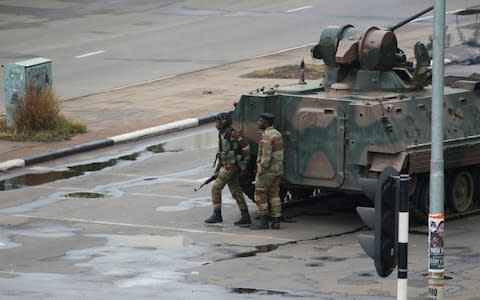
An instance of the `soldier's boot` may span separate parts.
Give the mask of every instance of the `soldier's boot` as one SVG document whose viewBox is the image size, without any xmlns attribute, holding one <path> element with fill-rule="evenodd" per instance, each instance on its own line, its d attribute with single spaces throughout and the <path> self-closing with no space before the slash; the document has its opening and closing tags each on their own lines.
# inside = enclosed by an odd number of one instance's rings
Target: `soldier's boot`
<svg viewBox="0 0 480 300">
<path fill-rule="evenodd" d="M 250 229 L 255 230 L 269 229 L 269 224 L 266 216 L 262 215 L 261 215 L 259 219 L 254 223 L 250 226 Z"/>
<path fill-rule="evenodd" d="M 206 218 L 205 223 L 213 224 L 214 223 L 222 223 L 223 221 L 223 219 L 221 213 L 221 208 L 214 208 L 213 215 L 207 219 Z"/>
<path fill-rule="evenodd" d="M 241 225 L 239 226 L 246 225 L 250 225 L 251 223 L 251 219 L 249 214 L 248 209 L 241 209 L 241 217 L 238 221 L 234 222 L 234 225 Z"/>
<path fill-rule="evenodd" d="M 280 229 L 280 218 L 278 217 L 274 217 L 273 219 L 272 217 L 271 229 Z"/>
</svg>

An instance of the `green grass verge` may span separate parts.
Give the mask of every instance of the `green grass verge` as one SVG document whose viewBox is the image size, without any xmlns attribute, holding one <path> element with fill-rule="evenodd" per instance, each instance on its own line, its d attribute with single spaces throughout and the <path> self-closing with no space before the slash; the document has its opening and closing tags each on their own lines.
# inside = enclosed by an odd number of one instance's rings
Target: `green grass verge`
<svg viewBox="0 0 480 300">
<path fill-rule="evenodd" d="M 50 130 L 28 131 L 30 130 L 18 131 L 7 126 L 6 118 L 0 119 L 0 139 L 4 140 L 17 141 L 28 141 L 49 142 L 54 141 L 67 140 L 76 134 L 85 133 L 87 130 L 86 126 L 76 121 L 70 120 L 60 115 L 58 124 L 56 128 Z"/>
</svg>

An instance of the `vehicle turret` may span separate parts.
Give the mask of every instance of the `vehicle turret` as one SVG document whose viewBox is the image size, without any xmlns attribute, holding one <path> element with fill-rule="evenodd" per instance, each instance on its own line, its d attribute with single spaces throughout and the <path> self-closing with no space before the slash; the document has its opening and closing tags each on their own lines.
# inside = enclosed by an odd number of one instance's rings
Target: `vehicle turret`
<svg viewBox="0 0 480 300">
<path fill-rule="evenodd" d="M 401 91 L 419 89 L 423 88 L 429 81 L 430 74 L 429 70 L 430 60 L 426 46 L 421 43 L 417 43 L 414 50 L 416 59 L 415 69 L 412 63 L 407 62 L 405 53 L 399 49 L 394 30 L 434 8 L 431 7 L 388 28 L 384 29 L 374 26 L 365 29 L 357 28 L 352 25 L 336 26 L 331 26 L 322 31 L 319 42 L 311 49 L 312 58 L 323 60 L 327 68 L 323 84 L 326 89 L 351 90 L 361 91 L 372 90 Z"/>
</svg>

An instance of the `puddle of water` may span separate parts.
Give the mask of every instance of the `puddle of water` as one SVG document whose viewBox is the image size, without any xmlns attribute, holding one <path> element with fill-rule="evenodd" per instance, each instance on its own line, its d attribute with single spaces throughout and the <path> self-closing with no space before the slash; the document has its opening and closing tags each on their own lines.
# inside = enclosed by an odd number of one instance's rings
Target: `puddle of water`
<svg viewBox="0 0 480 300">
<path fill-rule="evenodd" d="M 192 149 L 198 149 L 212 146 L 217 145 L 218 141 L 218 133 L 215 131 L 207 131 L 191 136 L 181 137 L 165 141 L 159 144 L 148 146 L 145 150 L 155 153 L 174 152 L 178 152 L 187 150 Z"/>
<path fill-rule="evenodd" d="M 28 186 L 35 186 L 59 180 L 66 179 L 82 175 L 88 172 L 98 171 L 108 167 L 116 165 L 118 161 L 123 159 L 127 160 L 131 160 L 133 156 L 128 156 L 115 159 L 111 159 L 105 162 L 97 162 L 83 165 L 71 166 L 67 170 L 57 171 L 51 171 L 44 173 L 31 173 L 18 176 L 0 181 L 0 191 L 12 190 L 22 188 Z"/>
<path fill-rule="evenodd" d="M 2 230 L 0 232 L 0 249 L 7 249 L 21 247 L 22 244 L 13 241 L 12 236 L 20 235 L 24 236 L 40 238 L 48 238 L 52 239 L 69 237 L 74 236 L 79 229 L 56 224 L 48 222 L 39 221 L 17 226 L 1 226 Z"/>
<path fill-rule="evenodd" d="M 277 249 L 278 247 L 278 245 L 272 244 L 268 244 L 266 245 L 256 246 L 257 252 L 269 252 Z"/>
<path fill-rule="evenodd" d="M 138 236 L 118 236 L 116 239 L 124 245 L 131 247 L 138 247 L 169 248 L 182 248 L 188 246 L 192 244 L 191 240 L 179 235 L 177 236 L 159 236 L 142 235 Z"/>
<path fill-rule="evenodd" d="M 156 208 L 156 211 L 163 212 L 173 212 L 189 210 L 193 208 L 203 207 L 207 207 L 211 206 L 211 201 L 209 195 L 204 197 L 200 197 L 192 198 L 188 199 L 185 197 L 181 197 L 187 199 L 187 200 L 180 202 L 174 206 L 161 206 Z M 222 202 L 225 207 L 228 207 L 236 203 L 233 198 L 229 199 L 228 195 L 223 197 L 224 201 Z"/>
<path fill-rule="evenodd" d="M 68 251 L 64 258 L 68 260 L 85 260 L 75 265 L 90 268 L 89 275 L 100 274 L 104 277 L 109 277 L 108 281 L 113 281 L 114 286 L 121 288 L 147 287 L 151 288 L 166 284 L 173 285 L 184 279 L 185 275 L 180 269 L 185 269 L 200 266 L 198 262 L 190 261 L 188 258 L 200 255 L 206 251 L 203 247 L 195 246 L 192 240 L 187 237 L 179 235 L 171 236 L 143 235 L 121 235 L 95 234 L 86 236 L 105 238 L 104 246 Z"/>
<path fill-rule="evenodd" d="M 337 262 L 342 261 L 348 259 L 346 258 L 335 257 L 327 256 L 323 256 L 319 257 L 312 257 L 312 259 L 316 260 L 320 260 L 332 262 Z"/>
<path fill-rule="evenodd" d="M 265 245 L 255 246 L 256 250 L 249 251 L 245 252 L 238 253 L 233 256 L 239 258 L 243 257 L 247 257 L 254 256 L 258 253 L 269 252 L 277 249 L 280 246 L 273 244 L 269 244 Z"/>
<path fill-rule="evenodd" d="M 232 288 L 231 291 L 231 293 L 238 294 L 248 294 L 267 295 L 287 295 L 288 293 L 280 291 L 266 290 L 261 289 L 243 288 Z"/>
<path fill-rule="evenodd" d="M 67 170 L 54 171 L 50 171 L 42 173 L 37 172 L 22 175 L 6 179 L 0 181 L 0 191 L 12 190 L 30 186 L 35 186 L 55 181 L 83 175 L 87 172 L 93 172 L 102 170 L 106 168 L 115 166 L 121 161 L 136 161 L 143 153 L 148 152 L 158 153 L 183 151 L 187 149 L 194 149 L 206 147 L 210 147 L 216 145 L 217 135 L 216 131 L 208 131 L 196 135 L 177 138 L 155 145 L 148 146 L 144 151 L 137 152 L 108 160 L 103 162 L 96 162 L 87 164 L 71 166 L 67 167 Z"/>
<path fill-rule="evenodd" d="M 325 266 L 321 263 L 306 263 L 305 266 L 310 267 L 318 267 Z"/>
<path fill-rule="evenodd" d="M 89 192 L 76 192 L 74 193 L 70 193 L 65 195 L 65 197 L 76 198 L 103 198 L 107 196 L 106 194 Z"/>
<path fill-rule="evenodd" d="M 164 146 L 164 144 L 158 144 L 160 145 L 155 145 L 147 147 L 146 150 L 154 153 L 162 153 L 166 152 Z"/>
</svg>

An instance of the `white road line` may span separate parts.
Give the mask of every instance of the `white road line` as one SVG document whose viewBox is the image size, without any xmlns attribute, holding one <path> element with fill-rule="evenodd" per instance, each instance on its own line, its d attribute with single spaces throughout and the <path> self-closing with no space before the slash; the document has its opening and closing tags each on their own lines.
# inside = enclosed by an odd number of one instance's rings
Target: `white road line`
<svg viewBox="0 0 480 300">
<path fill-rule="evenodd" d="M 251 59 L 256 59 L 266 57 L 273 55 L 279 54 L 293 50 L 299 49 L 302 48 L 309 46 L 312 46 L 316 44 L 316 41 L 315 43 L 311 43 L 294 47 L 289 48 L 272 52 L 265 54 L 257 56 L 252 57 Z"/>
<path fill-rule="evenodd" d="M 39 216 L 18 214 L 14 214 L 9 216 L 27 218 L 32 219 L 47 220 L 62 221 L 93 224 L 102 225 L 117 226 L 139 228 L 158 229 L 163 230 L 183 232 L 192 233 L 211 234 L 215 235 L 230 236 L 237 237 L 243 234 L 236 232 L 229 233 L 227 232 L 222 232 L 203 230 L 183 228 L 163 226 L 150 225 L 136 224 L 117 222 L 101 221 L 90 220 L 86 219 L 68 218 L 45 217 Z M 281 238 L 272 236 L 266 236 L 246 234 L 245 236 L 258 238 L 288 242 L 292 241 L 292 239 Z"/>
<path fill-rule="evenodd" d="M 167 76 L 159 78 L 141 82 L 130 84 L 114 88 L 101 91 L 95 94 L 101 93 L 114 91 L 127 88 L 129 87 L 133 87 L 147 84 L 162 80 L 173 78 L 177 76 L 178 75 L 170 75 L 172 76 Z"/>
<path fill-rule="evenodd" d="M 307 9 L 312 8 L 312 7 L 310 4 L 309 6 L 305 6 L 292 9 L 286 11 L 284 12 L 291 13 L 289 12 L 294 12 Z"/>
<path fill-rule="evenodd" d="M 84 58 L 86 57 L 95 55 L 100 54 L 106 52 L 103 50 L 100 51 L 92 52 L 76 56 L 74 57 L 77 58 Z"/>
</svg>

